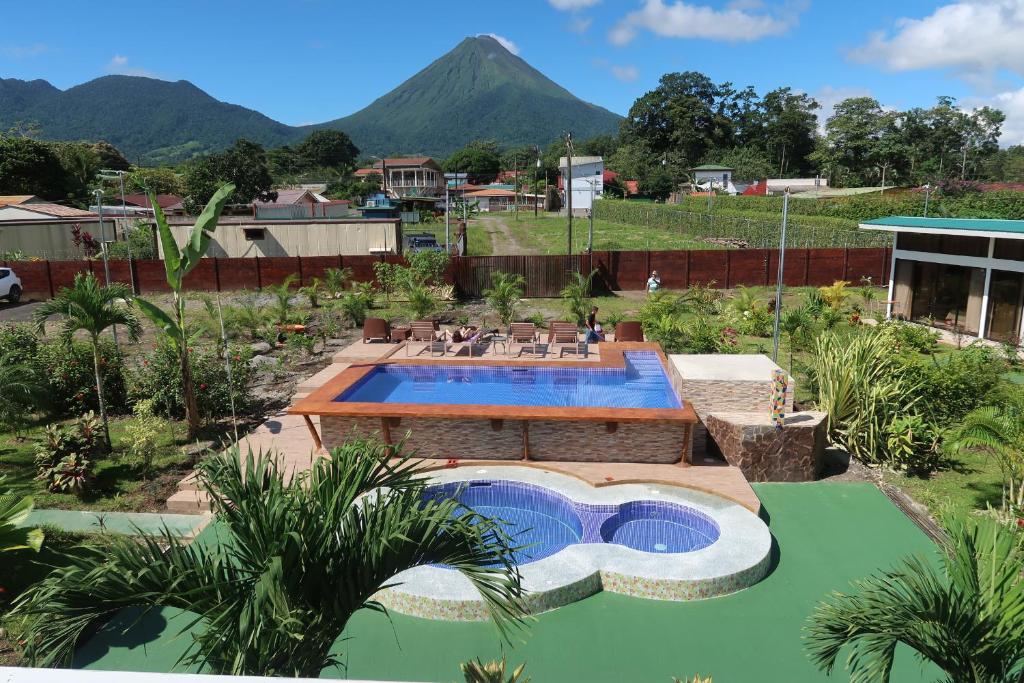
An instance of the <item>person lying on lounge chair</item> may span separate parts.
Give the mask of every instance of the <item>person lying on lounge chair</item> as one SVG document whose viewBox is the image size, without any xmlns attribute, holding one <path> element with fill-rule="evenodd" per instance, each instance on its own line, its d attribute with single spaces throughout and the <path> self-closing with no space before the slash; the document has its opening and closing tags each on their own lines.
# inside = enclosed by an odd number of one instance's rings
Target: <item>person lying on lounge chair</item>
<svg viewBox="0 0 1024 683">
<path fill-rule="evenodd" d="M 468 341 L 470 341 L 470 337 L 479 334 L 477 326 L 460 326 L 457 330 L 453 331 L 451 336 L 452 342 L 457 343 Z"/>
</svg>

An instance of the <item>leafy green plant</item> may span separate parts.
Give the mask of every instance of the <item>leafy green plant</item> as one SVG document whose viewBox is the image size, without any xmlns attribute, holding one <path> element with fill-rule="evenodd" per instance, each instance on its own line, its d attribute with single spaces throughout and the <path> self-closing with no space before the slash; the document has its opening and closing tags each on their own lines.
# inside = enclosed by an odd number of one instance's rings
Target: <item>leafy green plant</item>
<svg viewBox="0 0 1024 683">
<path fill-rule="evenodd" d="M 39 344 L 32 364 L 46 383 L 47 401 L 54 412 L 64 417 L 78 415 L 89 410 L 98 411 L 99 407 L 96 386 L 92 345 L 86 341 L 73 340 L 69 343 L 58 339 Z M 109 414 L 123 413 L 128 410 L 123 360 L 110 339 L 101 339 L 99 343 L 99 362 L 105 405 Z"/>
<path fill-rule="evenodd" d="M 237 411 L 245 410 L 250 403 L 248 387 L 253 371 L 249 363 L 252 353 L 246 345 L 230 346 L 228 356 L 231 367 L 231 379 L 229 383 L 225 361 L 219 346 L 201 346 L 194 343 L 189 344 L 189 373 L 196 385 L 196 408 L 200 419 L 212 420 L 231 415 L 232 400 Z M 186 407 L 182 386 L 181 371 L 174 345 L 162 339 L 151 353 L 145 355 L 128 373 L 129 395 L 136 402 L 150 398 L 154 412 L 171 418 L 180 418 L 185 415 Z"/>
<path fill-rule="evenodd" d="M 939 337 L 938 332 L 928 327 L 894 319 L 889 319 L 880 324 L 880 328 L 891 341 L 894 353 L 899 353 L 905 350 L 910 350 L 924 354 L 931 354 L 937 345 Z"/>
<path fill-rule="evenodd" d="M 984 406 L 969 413 L 953 431 L 947 443 L 949 450 L 955 453 L 967 450 L 980 450 L 996 458 L 999 465 L 1002 479 L 1001 510 L 1006 516 L 1013 518 L 1024 516 L 1024 454 L 1021 450 L 1024 439 L 1024 412 L 1021 405 L 1024 401 L 1004 401 L 998 405 Z"/>
<path fill-rule="evenodd" d="M 308 298 L 311 308 L 319 308 L 319 298 L 323 289 L 323 283 L 319 278 L 313 277 L 308 285 L 301 287 L 299 291 Z"/>
<path fill-rule="evenodd" d="M 230 314 L 226 316 L 226 322 L 232 329 L 241 329 L 248 333 L 251 339 L 257 339 L 263 335 L 267 321 L 267 317 L 258 295 L 244 290 L 238 300 L 239 304 L 237 308 L 225 309 Z"/>
<path fill-rule="evenodd" d="M 391 296 L 399 287 L 400 282 L 407 277 L 405 270 L 400 265 L 383 261 L 378 261 L 373 264 L 374 277 L 377 287 L 384 296 L 386 304 L 390 305 Z"/>
<path fill-rule="evenodd" d="M 794 308 L 782 312 L 780 319 L 780 330 L 787 335 L 789 342 L 790 371 L 792 372 L 794 361 L 794 351 L 805 343 L 813 332 L 813 320 L 805 308 Z"/>
<path fill-rule="evenodd" d="M 949 355 L 944 364 L 927 363 L 923 364 L 923 394 L 929 409 L 939 421 L 948 424 L 955 424 L 971 411 L 985 404 L 988 395 L 999 386 L 1005 367 L 993 349 L 980 345 L 973 345 Z"/>
<path fill-rule="evenodd" d="M 2 387 L 3 397 L 0 401 L 0 427 L 20 435 L 21 430 L 27 425 L 31 416 L 34 412 L 43 408 L 47 403 L 46 385 L 32 364 L 26 361 L 18 361 L 13 353 L 0 356 L 0 387 Z"/>
<path fill-rule="evenodd" d="M 136 299 L 142 311 L 165 336 L 173 346 L 178 356 L 182 391 L 188 428 L 188 439 L 194 439 L 200 427 L 200 416 L 188 355 L 189 334 L 186 328 L 185 299 L 183 292 L 183 282 L 186 275 L 198 265 L 208 248 L 223 208 L 235 190 L 235 185 L 228 183 L 217 189 L 197 219 L 183 247 L 178 246 L 164 214 L 152 192 L 148 193 L 154 212 L 163 253 L 166 279 L 173 294 L 173 317 L 154 304 L 142 298 Z"/>
<path fill-rule="evenodd" d="M 710 316 L 718 315 L 721 311 L 724 294 L 721 290 L 715 288 L 716 282 L 712 280 L 706 283 L 698 283 L 691 286 L 682 296 L 682 301 L 685 305 L 686 309 L 691 310 L 700 315 Z"/>
<path fill-rule="evenodd" d="M 411 320 L 423 320 L 427 319 L 437 311 L 439 307 L 439 303 L 429 287 L 422 283 L 411 280 L 405 285 L 404 289 L 407 300 L 407 306 Z"/>
<path fill-rule="evenodd" d="M 687 340 L 687 335 L 681 320 L 676 316 L 669 314 L 663 314 L 657 317 L 648 316 L 643 323 L 643 330 L 645 338 L 649 341 L 660 344 L 664 352 L 668 354 L 682 353 L 686 350 Z"/>
<path fill-rule="evenodd" d="M 687 300 L 682 296 L 670 293 L 664 290 L 660 290 L 649 295 L 641 306 L 638 316 L 642 325 L 646 326 L 654 323 L 665 316 L 680 317 L 688 308 Z"/>
<path fill-rule="evenodd" d="M 167 430 L 167 422 L 155 414 L 155 399 L 139 399 L 133 408 L 134 417 L 124 425 L 124 438 L 127 450 L 127 461 L 137 467 L 141 476 L 145 478 L 150 478 L 154 471 L 154 463 L 158 448 L 161 434 Z"/>
<path fill-rule="evenodd" d="M 425 500 L 419 466 L 397 447 L 389 447 L 378 441 L 354 439 L 313 462 L 311 470 L 295 475 L 271 456 L 241 455 L 236 448 L 202 462 L 198 479 L 218 518 L 219 543 L 185 543 L 168 531 L 140 540 L 112 536 L 103 548 L 82 548 L 19 597 L 13 613 L 25 619 L 26 660 L 33 666 L 67 665 L 80 642 L 125 607 L 185 609 L 197 616 L 203 627 L 193 630 L 183 664 L 217 674 L 295 677 L 316 677 L 342 659 L 332 649 L 358 609 L 383 609 L 372 597 L 404 570 L 423 565 L 444 565 L 466 577 L 484 599 L 492 619 L 506 637 L 524 621 L 522 591 L 510 539 L 501 523 L 464 508 L 455 499 Z"/>
<path fill-rule="evenodd" d="M 482 292 L 489 307 L 497 316 L 501 323 L 503 328 L 508 329 L 515 317 L 516 309 L 523 295 L 525 283 L 525 279 L 522 275 L 499 272 L 493 272 L 492 277 L 492 287 Z"/>
<path fill-rule="evenodd" d="M 574 322 L 578 325 L 582 325 L 590 311 L 592 305 L 590 297 L 593 277 L 596 270 L 587 275 L 577 272 L 571 273 L 569 281 L 561 291 L 560 295 L 563 300 L 563 304 L 570 321 Z"/>
<path fill-rule="evenodd" d="M 531 314 L 524 317 L 524 321 L 533 323 L 537 328 L 547 328 L 547 321 L 542 313 L 536 311 Z"/>
<path fill-rule="evenodd" d="M 110 328 L 119 325 L 126 329 L 131 340 L 138 340 L 142 331 L 141 323 L 131 308 L 133 297 L 130 287 L 119 282 L 101 286 L 94 275 L 90 273 L 76 273 L 72 288 L 62 288 L 55 297 L 41 304 L 33 313 L 34 319 L 41 332 L 44 328 L 47 318 L 55 315 L 61 317 L 61 338 L 68 343 L 76 332 L 83 331 L 88 335 L 93 353 L 94 376 L 98 405 L 108 449 L 110 442 L 108 418 L 104 398 L 101 368 L 100 335 Z"/>
<path fill-rule="evenodd" d="M 1024 663 L 1024 582 L 1019 578 L 1024 559 L 1017 534 L 994 519 L 956 517 L 946 521 L 949 543 L 939 547 L 939 565 L 915 556 L 905 558 L 898 567 L 855 582 L 850 593 L 835 593 L 817 607 L 808 622 L 806 646 L 812 661 L 822 670 L 831 674 L 842 651 L 848 652 L 846 663 L 853 683 L 889 682 L 897 644 L 909 647 L 922 659 L 933 663 L 946 674 L 949 681 L 981 683 L 1002 683 L 1021 680 Z"/>
<path fill-rule="evenodd" d="M 38 552 L 44 539 L 44 534 L 42 530 L 37 528 L 27 528 L 22 525 L 33 509 L 33 500 L 29 497 L 16 496 L 8 490 L 0 494 L 0 553 L 28 549 Z M 0 476 L 0 490 L 4 490 L 4 478 Z"/>
<path fill-rule="evenodd" d="M 528 683 L 531 679 L 524 675 L 525 664 L 520 665 L 510 672 L 507 671 L 507 665 L 504 655 L 501 660 L 484 663 L 479 659 L 461 663 L 460 669 L 464 677 L 465 683 Z"/>
<path fill-rule="evenodd" d="M 832 285 L 820 287 L 818 289 L 824 302 L 834 311 L 840 311 L 849 296 L 848 288 L 849 282 L 836 280 Z"/>
<path fill-rule="evenodd" d="M 82 416 L 69 426 L 50 424 L 45 428 L 43 441 L 36 446 L 35 463 L 38 472 L 37 479 L 42 480 L 49 491 L 82 495 L 88 488 L 92 475 L 93 461 L 99 450 L 99 436 L 101 425 L 92 412 Z"/>
<path fill-rule="evenodd" d="M 820 319 L 827 305 L 821 293 L 818 289 L 811 289 L 805 297 L 803 307 L 806 312 L 812 319 L 816 321 Z"/>
<path fill-rule="evenodd" d="M 899 469 L 906 469 L 913 473 L 926 474 L 940 468 L 945 462 L 942 445 L 944 432 L 917 412 L 894 417 L 885 427 L 887 461 L 893 466 Z"/>
<path fill-rule="evenodd" d="M 618 324 L 624 320 L 625 316 L 621 313 L 617 312 L 613 312 L 604 317 L 604 322 L 605 328 L 610 331 L 614 331 Z"/>
<path fill-rule="evenodd" d="M 339 298 L 345 290 L 352 276 L 352 268 L 329 268 L 324 271 L 323 289 L 330 298 Z M 377 264 L 375 263 L 375 271 Z"/>
<path fill-rule="evenodd" d="M 419 251 L 411 254 L 407 257 L 409 274 L 411 278 L 428 286 L 435 286 L 443 284 L 443 277 L 450 261 L 449 255 L 442 251 Z"/>
<path fill-rule="evenodd" d="M 272 310 L 273 316 L 278 325 L 282 325 L 293 321 L 293 301 L 294 293 L 291 286 L 299 279 L 297 274 L 291 273 L 281 283 L 265 287 L 273 297 Z"/>
<path fill-rule="evenodd" d="M 691 353 L 704 354 L 716 353 L 722 350 L 722 327 L 714 323 L 708 318 L 704 316 L 697 316 L 684 326 L 686 350 Z"/>
</svg>

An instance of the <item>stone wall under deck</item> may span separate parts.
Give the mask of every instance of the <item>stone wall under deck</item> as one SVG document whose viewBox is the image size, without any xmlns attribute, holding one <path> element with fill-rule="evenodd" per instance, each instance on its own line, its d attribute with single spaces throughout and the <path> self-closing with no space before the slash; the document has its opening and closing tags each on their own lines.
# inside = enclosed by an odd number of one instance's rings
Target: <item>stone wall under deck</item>
<svg viewBox="0 0 1024 683">
<path fill-rule="evenodd" d="M 807 411 L 785 417 L 783 429 L 776 428 L 766 411 L 754 412 L 713 412 L 705 418 L 705 425 L 729 464 L 739 468 L 747 479 L 752 482 L 773 481 L 797 482 L 815 480 L 823 469 L 826 434 L 826 413 Z"/>
</svg>

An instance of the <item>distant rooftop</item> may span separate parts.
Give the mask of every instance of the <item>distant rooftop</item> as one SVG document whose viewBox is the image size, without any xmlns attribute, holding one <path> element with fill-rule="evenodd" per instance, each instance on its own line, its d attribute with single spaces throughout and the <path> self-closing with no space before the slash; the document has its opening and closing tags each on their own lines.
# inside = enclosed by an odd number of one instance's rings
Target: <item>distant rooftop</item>
<svg viewBox="0 0 1024 683">
<path fill-rule="evenodd" d="M 574 166 L 579 165 L 602 163 L 604 158 L 600 156 L 572 156 L 572 163 Z M 567 168 L 567 157 L 560 157 L 559 162 L 559 168 Z"/>
<path fill-rule="evenodd" d="M 929 217 L 891 216 L 862 221 L 859 225 L 861 229 L 900 232 L 970 236 L 982 235 L 989 237 L 998 237 L 1014 239 L 1024 239 L 1024 220 Z"/>
<path fill-rule="evenodd" d="M 727 166 L 712 164 L 702 164 L 704 165 L 697 166 L 689 170 L 696 171 L 729 171 L 736 170 L 732 167 Z"/>
</svg>

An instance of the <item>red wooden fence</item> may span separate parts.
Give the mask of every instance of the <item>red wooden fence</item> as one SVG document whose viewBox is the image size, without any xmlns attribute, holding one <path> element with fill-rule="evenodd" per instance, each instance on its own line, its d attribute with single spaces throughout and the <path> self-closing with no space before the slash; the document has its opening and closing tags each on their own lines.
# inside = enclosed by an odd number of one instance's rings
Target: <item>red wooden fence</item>
<svg viewBox="0 0 1024 683">
<path fill-rule="evenodd" d="M 777 249 L 734 249 L 726 250 L 658 251 L 602 251 L 584 255 L 477 256 L 452 259 L 446 278 L 465 296 L 476 297 L 490 285 L 492 272 L 521 273 L 526 280 L 526 297 L 556 297 L 574 272 L 596 271 L 595 288 L 607 290 L 641 290 L 652 270 L 658 270 L 664 288 L 681 289 L 697 284 L 713 284 L 720 288 L 773 284 L 777 270 Z M 350 268 L 356 281 L 373 281 L 373 263 L 385 259 L 401 263 L 401 257 L 361 256 L 206 258 L 186 277 L 186 289 L 206 291 L 257 289 L 281 282 L 292 273 L 298 276 L 297 285 L 306 284 L 329 268 Z M 865 276 L 877 284 L 888 283 L 891 249 L 883 248 L 817 249 L 787 249 L 783 279 L 788 286 L 819 286 L 842 280 L 858 283 Z M 8 263 L 21 278 L 26 297 L 48 298 L 62 287 L 69 286 L 77 272 L 91 271 L 102 280 L 105 272 L 101 261 L 17 261 Z M 109 261 L 111 280 L 134 284 L 138 293 L 167 291 L 162 260 L 128 261 Z"/>
</svg>

